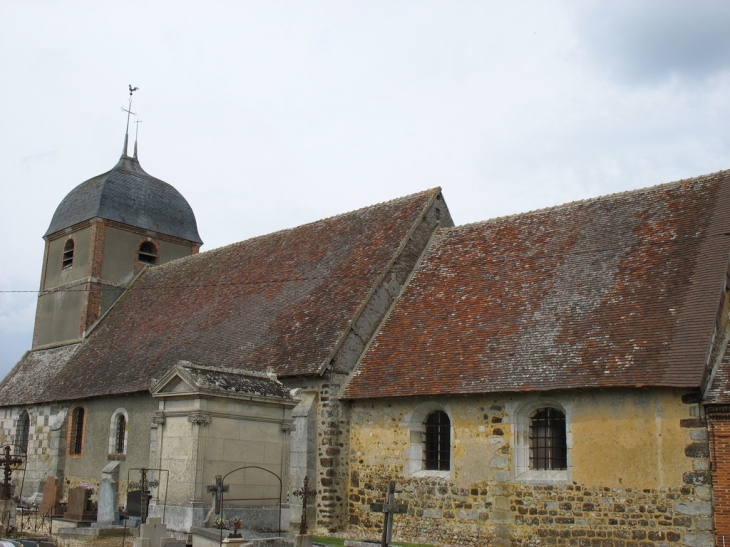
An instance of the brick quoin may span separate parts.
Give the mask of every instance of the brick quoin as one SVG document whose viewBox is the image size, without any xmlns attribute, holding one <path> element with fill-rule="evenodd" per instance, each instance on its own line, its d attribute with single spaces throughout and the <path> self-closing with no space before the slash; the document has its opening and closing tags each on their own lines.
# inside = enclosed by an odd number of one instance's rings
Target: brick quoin
<svg viewBox="0 0 730 547">
<path fill-rule="evenodd" d="M 723 547 L 723 538 L 725 544 L 730 543 L 730 414 L 709 413 L 710 440 L 714 497 L 714 510 L 716 543 L 717 547 Z"/>
</svg>

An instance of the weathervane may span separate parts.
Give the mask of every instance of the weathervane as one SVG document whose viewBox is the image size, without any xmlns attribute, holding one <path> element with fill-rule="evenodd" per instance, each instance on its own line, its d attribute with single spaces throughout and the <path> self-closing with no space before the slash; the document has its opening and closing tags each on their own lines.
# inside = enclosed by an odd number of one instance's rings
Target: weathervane
<svg viewBox="0 0 730 547">
<path fill-rule="evenodd" d="M 128 109 L 124 109 L 122 106 L 122 111 L 127 112 L 127 122 L 125 136 L 123 151 L 123 156 L 127 156 L 128 146 L 128 133 L 129 127 L 130 115 L 136 115 L 136 113 L 131 112 L 132 96 L 134 92 L 140 89 L 137 87 L 133 87 L 129 83 L 129 100 Z"/>
</svg>

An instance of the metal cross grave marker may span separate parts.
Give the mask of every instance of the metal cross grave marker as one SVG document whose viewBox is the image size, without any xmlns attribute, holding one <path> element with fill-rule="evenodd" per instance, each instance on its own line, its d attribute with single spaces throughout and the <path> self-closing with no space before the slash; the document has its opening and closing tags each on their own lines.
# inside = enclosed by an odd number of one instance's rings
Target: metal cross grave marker
<svg viewBox="0 0 730 547">
<path fill-rule="evenodd" d="M 147 480 L 147 474 L 150 470 L 146 468 L 140 468 L 140 480 L 131 482 L 128 484 L 130 489 L 138 489 L 141 491 L 140 496 L 140 517 L 141 523 L 146 523 L 148 514 L 148 507 L 151 496 L 149 489 L 152 488 L 156 488 L 160 485 L 158 480 Z"/>
<path fill-rule="evenodd" d="M 223 480 L 221 475 L 215 475 L 215 484 L 207 486 L 207 491 L 214 493 L 215 499 L 215 514 L 221 514 L 222 503 L 223 493 L 229 491 L 229 485 L 224 485 Z"/>
<path fill-rule="evenodd" d="M 384 513 L 384 520 L 383 533 L 381 543 L 381 547 L 387 547 L 391 539 L 392 535 L 393 515 L 398 514 L 406 514 L 408 507 L 407 503 L 403 504 L 399 504 L 395 502 L 395 481 L 390 481 L 387 494 L 386 503 L 374 503 L 370 504 L 370 510 L 374 512 L 380 512 Z"/>
<path fill-rule="evenodd" d="M 308 489 L 308 476 L 305 476 L 302 489 L 293 491 L 292 494 L 302 498 L 302 510 L 299 534 L 302 535 L 307 535 L 307 508 L 309 497 L 316 497 L 316 489 Z"/>
<path fill-rule="evenodd" d="M 20 458 L 13 458 L 11 455 L 11 450 L 10 446 L 5 446 L 5 454 L 4 458 L 0 459 L 0 464 L 3 468 L 4 476 L 2 486 L 2 495 L 0 499 L 5 500 L 10 500 L 12 495 L 11 488 L 12 465 L 20 464 L 24 461 Z"/>
</svg>

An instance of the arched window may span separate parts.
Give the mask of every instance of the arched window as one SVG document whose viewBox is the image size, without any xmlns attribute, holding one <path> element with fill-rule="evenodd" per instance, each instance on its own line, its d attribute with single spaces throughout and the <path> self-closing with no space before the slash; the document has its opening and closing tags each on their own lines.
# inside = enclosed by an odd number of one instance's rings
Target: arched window
<svg viewBox="0 0 730 547">
<path fill-rule="evenodd" d="M 108 451 L 109 459 L 125 459 L 118 456 L 127 454 L 127 433 L 129 422 L 128 412 L 123 408 L 117 408 L 112 415 L 110 423 Z"/>
<path fill-rule="evenodd" d="M 123 454 L 125 451 L 126 429 L 126 420 L 124 414 L 119 414 L 116 421 L 115 442 L 115 454 Z"/>
<path fill-rule="evenodd" d="M 157 264 L 158 258 L 158 254 L 156 246 L 152 242 L 146 241 L 140 245 L 138 254 L 138 258 L 139 262 L 147 264 Z"/>
<path fill-rule="evenodd" d="M 20 415 L 18 420 L 16 429 L 15 448 L 18 454 L 27 454 L 29 441 L 30 423 L 30 417 L 27 411 L 23 410 Z"/>
<path fill-rule="evenodd" d="M 566 419 L 565 414 L 556 408 L 543 408 L 534 412 L 530 418 L 529 442 L 530 446 L 530 468 L 537 470 L 562 470 L 567 469 L 567 452 Z"/>
<path fill-rule="evenodd" d="M 71 415 L 71 431 L 69 441 L 69 453 L 73 455 L 78 455 L 82 454 L 84 429 L 85 411 L 83 407 L 79 406 L 74 409 Z"/>
<path fill-rule="evenodd" d="M 424 458 L 424 469 L 431 470 L 446 471 L 450 470 L 450 434 L 451 426 L 449 417 L 444 411 L 435 411 L 429 414 L 425 422 Z"/>
<path fill-rule="evenodd" d="M 65 244 L 64 247 L 62 261 L 62 269 L 65 269 L 71 267 L 73 263 L 74 252 L 74 248 L 75 244 L 73 239 L 68 239 Z"/>
</svg>

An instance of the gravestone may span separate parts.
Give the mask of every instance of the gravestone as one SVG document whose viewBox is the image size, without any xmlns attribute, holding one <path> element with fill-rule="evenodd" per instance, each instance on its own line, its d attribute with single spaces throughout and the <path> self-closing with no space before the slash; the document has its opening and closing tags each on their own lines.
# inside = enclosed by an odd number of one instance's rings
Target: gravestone
<svg viewBox="0 0 730 547">
<path fill-rule="evenodd" d="M 127 494 L 127 498 L 126 509 L 128 517 L 141 517 L 141 490 L 130 490 Z"/>
<path fill-rule="evenodd" d="M 46 479 L 43 489 L 43 496 L 39 511 L 41 515 L 55 517 L 60 517 L 65 512 L 65 508 L 60 504 L 61 494 L 61 486 L 57 477 L 51 476 Z"/>
<path fill-rule="evenodd" d="M 64 514 L 63 519 L 72 521 L 85 522 L 96 520 L 96 513 L 88 509 L 90 493 L 83 485 L 69 490 L 67 512 Z"/>
<path fill-rule="evenodd" d="M 117 483 L 118 479 L 120 462 L 116 460 L 108 463 L 102 470 L 102 478 L 99 489 L 98 500 L 97 523 L 104 525 L 109 525 L 117 521 L 116 503 L 117 499 Z"/>
<path fill-rule="evenodd" d="M 140 525 L 139 533 L 139 537 L 134 540 L 134 547 L 161 547 L 161 541 L 174 540 L 174 538 L 167 535 L 167 530 L 160 517 L 149 517 L 145 524 Z"/>
</svg>

